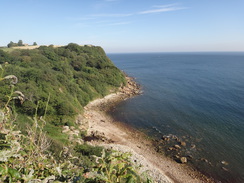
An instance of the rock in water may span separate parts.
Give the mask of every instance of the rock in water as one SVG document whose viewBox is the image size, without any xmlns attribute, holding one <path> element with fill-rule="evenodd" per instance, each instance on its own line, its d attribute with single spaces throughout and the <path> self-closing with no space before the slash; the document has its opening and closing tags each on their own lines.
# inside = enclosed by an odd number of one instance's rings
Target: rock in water
<svg viewBox="0 0 244 183">
<path fill-rule="evenodd" d="M 181 146 L 186 146 L 186 142 L 181 141 L 181 143 L 180 141 Z"/>
<path fill-rule="evenodd" d="M 229 163 L 223 160 L 223 161 L 220 162 L 224 165 L 228 165 Z"/>
<path fill-rule="evenodd" d="M 187 158 L 185 157 L 181 157 L 180 160 L 181 163 L 183 164 L 187 163 Z"/>
<path fill-rule="evenodd" d="M 182 148 L 178 145 L 173 146 L 177 149 L 181 149 Z"/>
</svg>

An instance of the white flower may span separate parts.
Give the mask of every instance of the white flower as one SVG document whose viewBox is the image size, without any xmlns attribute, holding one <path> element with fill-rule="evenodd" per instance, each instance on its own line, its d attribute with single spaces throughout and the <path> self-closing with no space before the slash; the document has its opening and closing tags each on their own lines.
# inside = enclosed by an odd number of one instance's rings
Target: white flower
<svg viewBox="0 0 244 183">
<path fill-rule="evenodd" d="M 9 76 L 5 76 L 4 79 L 11 79 L 11 81 L 12 79 L 11 84 L 17 84 L 18 80 L 18 78 L 14 75 L 7 75 Z"/>
</svg>

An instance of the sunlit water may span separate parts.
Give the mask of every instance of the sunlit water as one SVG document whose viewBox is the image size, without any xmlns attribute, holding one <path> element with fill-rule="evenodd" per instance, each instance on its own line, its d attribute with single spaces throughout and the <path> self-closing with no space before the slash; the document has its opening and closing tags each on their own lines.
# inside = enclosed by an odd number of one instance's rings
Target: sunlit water
<svg viewBox="0 0 244 183">
<path fill-rule="evenodd" d="M 143 54 L 109 54 L 110 59 L 114 62 L 117 67 L 124 71 L 129 75 L 136 78 L 136 81 L 142 86 L 143 94 L 118 105 L 112 115 L 116 118 L 130 125 L 147 133 L 152 137 L 159 139 L 164 135 L 169 136 L 175 135 L 187 144 L 183 151 L 183 155 L 191 157 L 190 163 L 203 172 L 223 182 L 244 182 L 244 53 L 145 53 Z M 166 151 L 169 156 L 170 152 Z"/>
</svg>

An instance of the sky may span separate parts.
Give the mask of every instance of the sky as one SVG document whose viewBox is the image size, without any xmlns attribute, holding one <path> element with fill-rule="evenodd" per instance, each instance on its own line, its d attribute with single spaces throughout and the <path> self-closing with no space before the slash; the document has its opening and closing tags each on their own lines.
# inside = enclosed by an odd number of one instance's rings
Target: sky
<svg viewBox="0 0 244 183">
<path fill-rule="evenodd" d="M 0 46 L 6 46 L 10 41 L 17 42 L 21 40 L 25 43 L 32 44 L 36 41 L 38 45 L 66 45 L 69 43 L 76 43 L 81 45 L 90 44 L 103 47 L 107 53 L 148 52 L 177 52 L 220 51 L 244 51 L 244 0 L 0 0 Z"/>
</svg>

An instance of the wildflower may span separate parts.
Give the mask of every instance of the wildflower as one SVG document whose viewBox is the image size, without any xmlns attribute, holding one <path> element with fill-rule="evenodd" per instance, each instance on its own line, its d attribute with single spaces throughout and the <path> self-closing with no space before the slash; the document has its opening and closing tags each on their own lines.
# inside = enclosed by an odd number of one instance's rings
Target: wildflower
<svg viewBox="0 0 244 183">
<path fill-rule="evenodd" d="M 9 76 L 5 76 L 4 79 L 10 79 L 13 80 L 9 83 L 13 84 L 17 84 L 18 80 L 18 78 L 14 75 L 7 75 Z"/>
<path fill-rule="evenodd" d="M 19 95 L 24 98 L 25 97 L 22 92 L 18 91 L 13 92 Z"/>
<path fill-rule="evenodd" d="M 13 99 L 18 99 L 19 100 L 21 104 L 25 101 L 25 97 L 22 92 L 18 91 L 16 91 L 13 93 L 20 95 L 16 97 L 13 97 Z"/>
</svg>

